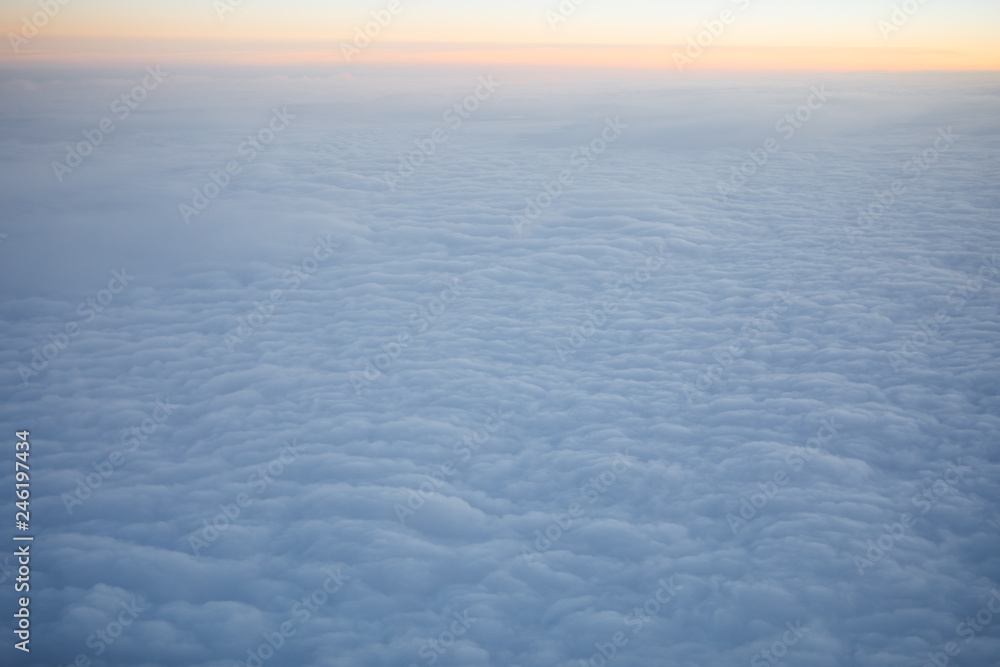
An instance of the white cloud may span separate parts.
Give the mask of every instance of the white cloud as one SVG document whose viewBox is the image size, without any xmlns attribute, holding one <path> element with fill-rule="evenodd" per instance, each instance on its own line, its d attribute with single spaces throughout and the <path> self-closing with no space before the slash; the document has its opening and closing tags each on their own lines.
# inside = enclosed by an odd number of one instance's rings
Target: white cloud
<svg viewBox="0 0 1000 667">
<path fill-rule="evenodd" d="M 988 664 L 1000 646 L 994 622 L 965 644 L 955 626 L 988 604 L 995 581 L 998 406 L 997 287 L 986 280 L 910 363 L 895 368 L 885 359 L 998 249 L 995 94 L 988 77 L 831 76 L 820 82 L 789 78 L 533 82 L 538 73 L 497 72 L 504 91 L 470 118 L 394 193 L 378 184 L 405 147 L 434 130 L 443 110 L 487 73 L 462 70 L 408 79 L 391 70 L 356 68 L 350 78 L 304 70 L 289 76 L 179 71 L 61 185 L 50 176 L 63 136 L 76 136 L 134 73 L 9 72 L 0 76 L 0 188 L 5 206 L 0 318 L 4 423 L 33 430 L 34 509 L 42 518 L 33 569 L 39 664 L 68 664 L 133 596 L 147 607 L 94 664 L 230 667 L 258 648 L 338 565 L 349 578 L 263 665 L 428 665 L 503 665 L 576 667 L 626 631 L 609 665 L 743 665 L 784 640 L 790 622 L 809 629 L 788 651 L 789 660 L 811 665 L 912 665 L 960 641 L 963 664 Z M 773 122 L 813 84 L 825 84 L 832 101 L 729 202 L 717 202 L 716 180 L 773 134 Z M 32 382 L 21 384 L 16 366 L 123 264 L 138 278 Z M 950 124 L 965 136 L 853 246 L 842 231 L 938 129 Z M 247 137 L 285 106 L 297 118 L 188 226 L 176 206 Z M 629 130 L 520 236 L 510 221 L 606 119 L 621 116 Z M 563 360 L 553 350 L 593 303 L 636 269 L 645 249 L 661 245 L 668 259 L 644 285 L 618 301 L 613 319 Z M 462 290 L 363 393 L 347 380 L 456 278 Z M 167 397 L 177 409 L 70 515 L 62 499 Z M 735 536 L 725 518 L 814 436 L 825 419 L 839 428 Z M 935 500 L 862 577 L 853 561 L 957 460 L 972 470 Z M 289 441 L 299 452 L 198 556 L 188 539 L 247 489 L 249 476 L 278 458 Z M 394 509 L 456 455 L 456 447 L 497 409 L 514 414 L 453 474 L 420 495 L 421 508 L 401 524 Z M 619 451 L 635 459 L 533 563 L 521 553 L 613 463 Z M 752 344 L 690 402 L 684 392 L 761 316 Z M 279 288 L 281 303 L 231 351 L 224 342 L 234 326 Z M 633 634 L 626 619 L 672 577 L 678 591 Z M 292 290 L 284 278 L 316 249 L 319 238 L 338 248 Z M 477 620 L 448 651 L 425 650 L 465 611 Z M 783 293 L 791 306 L 763 317 Z"/>
</svg>

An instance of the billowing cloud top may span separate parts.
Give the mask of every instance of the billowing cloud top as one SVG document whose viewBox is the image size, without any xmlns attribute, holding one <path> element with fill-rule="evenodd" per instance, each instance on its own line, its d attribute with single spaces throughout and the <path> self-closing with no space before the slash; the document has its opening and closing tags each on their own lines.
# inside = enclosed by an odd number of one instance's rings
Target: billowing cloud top
<svg viewBox="0 0 1000 667">
<path fill-rule="evenodd" d="M 281 74 L 156 68 L 126 70 L 7 70 L 0 77 L 2 236 L 2 423 L 32 433 L 32 652 L 24 656 L 6 633 L 3 664 L 151 666 L 378 666 L 919 665 L 944 657 L 964 665 L 990 665 L 1000 649 L 996 612 L 998 371 L 997 88 L 993 75 L 656 80 L 636 75 L 609 81 L 561 79 L 551 73 L 454 69 L 416 78 L 402 70 L 364 68 L 349 77 L 302 69 Z M 15 558 L 3 560 L 5 627 L 13 629 Z M 14 473 L 9 465 L 0 486 L 13 515 Z"/>
</svg>

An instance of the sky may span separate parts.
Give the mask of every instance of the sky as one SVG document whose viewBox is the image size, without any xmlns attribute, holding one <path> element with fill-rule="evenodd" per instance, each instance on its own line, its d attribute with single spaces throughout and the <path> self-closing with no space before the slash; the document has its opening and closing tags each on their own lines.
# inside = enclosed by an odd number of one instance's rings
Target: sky
<svg viewBox="0 0 1000 667">
<path fill-rule="evenodd" d="M 760 70 L 979 70 L 1000 68 L 1000 48 L 995 37 L 1000 21 L 1000 6 L 988 0 L 956 0 L 952 2 L 818 2 L 814 0 L 734 0 L 730 2 L 665 3 L 634 0 L 495 1 L 483 0 L 399 0 L 389 9 L 389 2 L 362 3 L 249 0 L 177 0 L 173 2 L 106 0 L 46 4 L 54 15 L 33 19 L 40 10 L 37 1 L 9 0 L 0 7 L 0 32 L 8 37 L 0 63 L 120 63 L 155 55 L 169 62 L 199 63 L 442 64 L 462 63 L 636 67 L 674 70 L 674 54 L 701 39 L 712 48 L 689 69 Z M 386 26 L 372 29 L 374 43 L 356 58 L 346 59 L 341 44 L 349 44 L 380 11 Z M 35 20 L 39 33 L 24 43 L 12 43 L 9 35 L 32 30 Z"/>
</svg>

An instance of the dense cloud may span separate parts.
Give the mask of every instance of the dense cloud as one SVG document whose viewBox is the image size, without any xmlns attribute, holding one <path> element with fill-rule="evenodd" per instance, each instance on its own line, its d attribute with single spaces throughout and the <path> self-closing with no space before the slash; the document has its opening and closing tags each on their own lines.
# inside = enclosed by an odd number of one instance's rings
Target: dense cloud
<svg viewBox="0 0 1000 667">
<path fill-rule="evenodd" d="M 993 665 L 1000 639 L 989 605 L 997 580 L 998 301 L 1000 297 L 997 90 L 993 76 L 824 75 L 811 78 L 559 80 L 558 73 L 456 70 L 414 79 L 405 72 L 359 68 L 349 74 L 173 71 L 123 120 L 110 107 L 145 76 L 136 71 L 5 71 L 0 78 L 2 245 L 3 424 L 31 430 L 36 539 L 32 586 L 35 635 L 30 661 L 3 645 L 18 665 L 65 665 L 82 654 L 95 665 L 233 667 L 257 652 L 264 665 L 454 665 L 541 666 L 618 665 L 921 665 L 954 640 L 962 665 Z M 107 116 L 117 125 L 60 183 L 52 165 Z"/>
</svg>

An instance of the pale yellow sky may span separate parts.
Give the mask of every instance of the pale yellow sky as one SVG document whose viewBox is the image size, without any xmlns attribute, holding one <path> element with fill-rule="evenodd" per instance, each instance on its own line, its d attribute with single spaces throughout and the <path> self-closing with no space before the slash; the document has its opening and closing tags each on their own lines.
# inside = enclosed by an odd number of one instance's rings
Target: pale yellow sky
<svg viewBox="0 0 1000 667">
<path fill-rule="evenodd" d="M 217 64 L 290 62 L 348 64 L 341 44 L 351 44 L 367 25 L 373 38 L 350 57 L 350 64 L 378 63 L 575 64 L 677 69 L 677 54 L 699 39 L 704 45 L 683 69 L 849 70 L 1000 69 L 1000 4 L 976 0 L 956 0 L 948 5 L 925 3 L 911 15 L 893 14 L 892 3 L 846 0 L 838 4 L 787 0 L 674 3 L 669 7 L 643 0 L 583 0 L 573 13 L 562 12 L 558 1 L 514 0 L 500 3 L 477 0 L 386 0 L 348 8 L 313 0 L 163 0 L 71 0 L 51 17 L 41 14 L 36 1 L 6 0 L 0 10 L 0 32 L 6 39 L 0 51 L 0 63 L 61 62 L 84 63 L 144 61 L 154 56 L 172 62 Z M 384 26 L 373 23 L 380 16 Z"/>
</svg>

